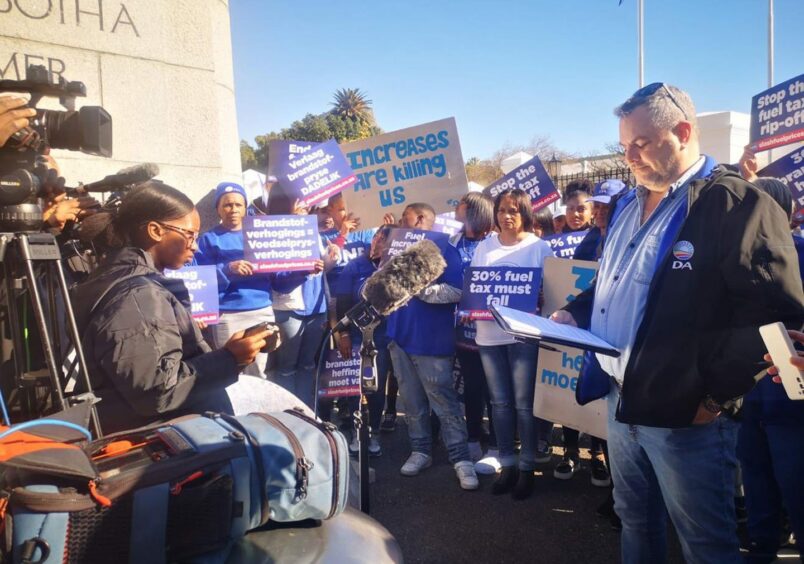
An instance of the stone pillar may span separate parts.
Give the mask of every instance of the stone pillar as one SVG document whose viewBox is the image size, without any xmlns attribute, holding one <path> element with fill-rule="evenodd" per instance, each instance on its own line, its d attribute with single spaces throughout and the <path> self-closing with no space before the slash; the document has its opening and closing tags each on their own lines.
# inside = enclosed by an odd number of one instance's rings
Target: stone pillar
<svg viewBox="0 0 804 564">
<path fill-rule="evenodd" d="M 114 152 L 111 160 L 63 150 L 53 152 L 69 185 L 99 179 L 124 167 L 143 162 L 154 162 L 160 166 L 160 179 L 186 192 L 194 201 L 199 201 L 221 180 L 239 181 L 241 176 L 233 78 L 228 0 L 0 0 L 0 79 L 24 78 L 26 63 L 42 64 L 69 80 L 85 82 L 88 97 L 78 99 L 77 105 L 102 105 L 113 116 Z M 53 109 L 61 108 L 55 99 L 39 105 Z"/>
</svg>

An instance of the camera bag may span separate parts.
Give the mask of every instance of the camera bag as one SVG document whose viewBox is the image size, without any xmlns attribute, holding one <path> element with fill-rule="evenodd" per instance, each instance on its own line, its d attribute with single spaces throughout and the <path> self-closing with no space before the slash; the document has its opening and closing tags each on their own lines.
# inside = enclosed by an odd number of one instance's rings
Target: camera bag
<svg viewBox="0 0 804 564">
<path fill-rule="evenodd" d="M 345 509 L 348 484 L 348 457 L 345 437 L 330 426 L 316 421 L 299 412 L 290 410 L 281 413 L 232 416 L 221 414 L 190 415 L 162 424 L 119 433 L 81 445 L 72 438 L 55 437 L 47 426 L 30 433 L 16 432 L 0 440 L 1 487 L 0 522 L 5 529 L 4 551 L 13 562 L 29 563 L 116 562 L 163 562 L 188 561 L 214 550 L 225 551 L 232 541 L 268 522 L 331 518 Z"/>
</svg>

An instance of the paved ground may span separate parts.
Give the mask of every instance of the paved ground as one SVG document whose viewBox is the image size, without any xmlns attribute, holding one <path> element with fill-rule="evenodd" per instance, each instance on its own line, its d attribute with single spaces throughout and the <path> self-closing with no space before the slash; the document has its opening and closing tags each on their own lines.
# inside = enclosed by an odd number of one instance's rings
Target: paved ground
<svg viewBox="0 0 804 564">
<path fill-rule="evenodd" d="M 372 516 L 384 524 L 399 541 L 407 563 L 471 562 L 475 563 L 538 562 L 563 563 L 592 562 L 604 564 L 619 562 L 619 534 L 611 529 L 608 521 L 595 515 L 595 508 L 606 499 L 607 490 L 591 486 L 586 465 L 572 480 L 562 481 L 552 478 L 552 467 L 559 457 L 537 474 L 536 491 L 531 499 L 515 502 L 508 496 L 492 496 L 490 492 L 491 476 L 481 477 L 481 490 L 468 493 L 460 489 L 452 467 L 448 463 L 445 449 L 440 444 L 434 454 L 434 465 L 419 476 L 411 478 L 401 476 L 398 471 L 409 453 L 405 427 L 400 417 L 395 433 L 382 435 L 383 456 L 371 461 L 376 473 L 376 481 L 372 486 Z M 677 544 L 672 541 L 670 562 L 682 562 Z"/>
</svg>

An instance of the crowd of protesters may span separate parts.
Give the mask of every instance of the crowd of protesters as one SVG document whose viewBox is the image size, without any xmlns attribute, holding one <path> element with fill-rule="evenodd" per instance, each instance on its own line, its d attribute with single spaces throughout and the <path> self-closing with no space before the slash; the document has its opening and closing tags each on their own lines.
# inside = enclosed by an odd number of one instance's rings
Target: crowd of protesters
<svg viewBox="0 0 804 564">
<path fill-rule="evenodd" d="M 395 430 L 397 392 L 403 399 L 411 453 L 399 471 L 413 477 L 432 465 L 433 440 L 440 434 L 462 489 L 478 489 L 477 473 L 497 474 L 490 493 L 522 500 L 533 494 L 535 468 L 550 461 L 554 445 L 564 450 L 552 473 L 558 479 L 571 479 L 580 468 L 579 431 L 564 427 L 557 445 L 552 444 L 552 424 L 533 415 L 538 346 L 513 340 L 492 321 L 471 320 L 457 312 L 466 268 L 472 266 L 539 267 L 553 254 L 545 236 L 588 230 L 574 258 L 601 261 L 595 284 L 551 317 L 554 321 L 587 328 L 622 351 L 618 358 L 587 354 L 578 386 L 597 385 L 609 405 L 607 441 L 591 438 L 591 484 L 613 489 L 614 520 L 621 525 L 623 562 L 665 561 L 667 516 L 672 520 L 687 562 L 740 562 L 734 494 L 740 466 L 747 514 L 748 550 L 758 561 L 773 559 L 786 521 L 800 549 L 804 538 L 804 403 L 790 400 L 774 376 L 776 370 L 757 331 L 761 325 L 782 320 L 798 343 L 804 314 L 800 227 L 791 222 L 792 200 L 786 185 L 756 176 L 756 157 L 748 150 L 737 167 L 720 166 L 700 152 L 694 104 L 683 90 L 658 82 L 636 91 L 617 111 L 624 157 L 637 182 L 631 189 L 615 178 L 595 185 L 583 180 L 566 186 L 558 210 L 533 213 L 527 193 L 509 188 L 493 200 L 477 192 L 464 195 L 454 211 L 463 228 L 442 251 L 447 266 L 440 278 L 387 319 L 374 331 L 380 392 L 369 398 L 370 455 L 382 455 L 381 430 Z M 315 366 L 326 327 L 359 300 L 362 284 L 375 272 L 393 228 L 433 229 L 436 213 L 427 202 L 410 203 L 398 219 L 387 214 L 380 226 L 361 226 L 340 195 L 314 210 L 306 208 L 269 175 L 263 197 L 249 203 L 241 185 L 223 182 L 214 195 L 220 224 L 201 235 L 198 211 L 182 192 L 155 181 L 128 192 L 119 208 L 88 217 L 82 236 L 104 250 L 102 266 L 77 290 L 77 318 L 107 432 L 208 409 L 227 410 L 222 389 L 244 372 L 277 382 L 312 407 L 316 402 Z M 243 255 L 243 218 L 248 214 L 310 214 L 319 217 L 321 258 L 310 272 L 259 274 Z M 221 320 L 213 328 L 193 323 L 183 285 L 162 274 L 190 262 L 217 267 Z M 352 356 L 362 335 L 349 330 L 335 335 L 334 344 L 342 356 Z M 319 412 L 324 419 L 355 411 L 354 399 L 337 409 L 320 401 Z M 456 368 L 462 379 L 463 399 L 454 386 Z M 250 335 L 243 330 L 261 321 L 266 327 Z"/>
</svg>

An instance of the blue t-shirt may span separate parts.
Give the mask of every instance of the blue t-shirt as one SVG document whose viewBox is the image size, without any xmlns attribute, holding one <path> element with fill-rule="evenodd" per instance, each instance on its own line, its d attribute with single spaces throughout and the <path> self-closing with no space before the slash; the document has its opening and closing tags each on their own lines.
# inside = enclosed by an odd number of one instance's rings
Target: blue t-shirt
<svg viewBox="0 0 804 564">
<path fill-rule="evenodd" d="M 406 306 L 389 315 L 387 332 L 390 339 L 394 341 L 408 354 L 427 356 L 452 356 L 455 351 L 455 337 L 454 333 L 456 304 L 430 304 L 413 297 Z M 463 270 L 460 255 L 453 245 L 446 245 L 443 255 L 447 265 L 443 274 L 434 282 L 448 284 L 457 288 L 462 288 L 462 274 Z"/>
<path fill-rule="evenodd" d="M 350 232 L 345 238 L 346 242 L 340 252 L 339 259 L 335 266 L 327 275 L 328 282 L 332 290 L 337 286 L 337 279 L 348 264 L 355 259 L 369 253 L 372 238 L 378 229 L 369 229 Z M 339 230 L 333 228 L 322 232 L 320 234 L 325 243 L 333 242 L 338 238 L 340 234 Z"/>
<path fill-rule="evenodd" d="M 368 258 L 368 254 L 364 254 L 349 262 L 338 277 L 337 286 L 332 288 L 335 297 L 349 295 L 356 306 L 363 299 L 361 293 L 366 280 L 378 270 L 375 264 Z M 375 346 L 379 348 L 386 348 L 389 340 L 387 336 L 387 319 L 383 319 L 379 325 L 375 328 L 374 335 Z M 352 326 L 350 331 L 353 343 L 361 342 L 362 336 L 361 331 Z"/>
<path fill-rule="evenodd" d="M 241 276 L 231 273 L 227 267 L 230 262 L 244 259 L 244 240 L 242 230 L 232 231 L 218 225 L 200 236 L 198 240 L 198 249 L 194 257 L 194 262 L 199 265 L 216 265 L 219 294 L 219 307 L 221 312 L 251 311 L 271 306 L 271 276 L 264 274 L 255 274 L 251 276 Z"/>
<path fill-rule="evenodd" d="M 462 267 L 462 280 L 465 276 L 465 271 L 470 265 L 476 249 L 479 244 L 483 239 L 469 239 L 462 233 L 458 233 L 450 238 L 450 244 L 455 247 L 458 252 L 461 259 Z M 477 351 L 479 348 L 475 340 L 477 330 L 475 321 L 470 321 L 464 324 L 457 324 L 455 332 L 456 338 L 456 347 L 467 350 Z"/>
</svg>

